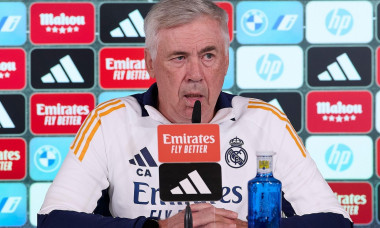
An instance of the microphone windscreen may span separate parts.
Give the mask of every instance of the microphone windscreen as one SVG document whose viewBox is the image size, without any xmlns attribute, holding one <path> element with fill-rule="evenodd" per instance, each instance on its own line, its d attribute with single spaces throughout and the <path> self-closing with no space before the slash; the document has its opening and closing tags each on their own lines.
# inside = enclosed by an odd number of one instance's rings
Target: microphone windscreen
<svg viewBox="0 0 380 228">
<path fill-rule="evenodd" d="M 192 116 L 192 123 L 201 123 L 201 102 L 198 100 L 196 100 L 194 104 L 194 106 Z"/>
</svg>

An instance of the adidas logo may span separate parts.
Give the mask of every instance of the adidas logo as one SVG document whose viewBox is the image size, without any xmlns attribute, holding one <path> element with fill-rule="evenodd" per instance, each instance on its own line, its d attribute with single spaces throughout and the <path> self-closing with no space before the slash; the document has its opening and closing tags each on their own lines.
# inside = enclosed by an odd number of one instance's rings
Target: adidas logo
<svg viewBox="0 0 380 228">
<path fill-rule="evenodd" d="M 2 17 L 0 21 L 0 32 L 13 32 L 15 30 L 21 19 L 21 16 L 4 16 L 6 17 Z"/>
<path fill-rule="evenodd" d="M 195 170 L 190 173 L 187 175 L 191 178 L 186 178 L 178 183 L 180 185 L 170 190 L 171 193 L 175 195 L 188 194 L 211 194 L 211 192 L 204 181 L 196 170 Z"/>
<path fill-rule="evenodd" d="M 129 162 L 130 164 L 135 165 L 137 161 L 138 166 L 146 167 L 146 165 L 147 163 L 149 167 L 157 167 L 157 165 L 155 161 L 146 147 L 142 148 L 140 151 L 142 155 L 141 157 L 140 154 L 136 154 L 134 157 L 134 159 L 130 159 Z M 145 163 L 144 161 L 145 159 Z"/>
<path fill-rule="evenodd" d="M 282 112 L 285 113 L 282 108 L 278 100 L 276 98 L 274 99 L 270 100 L 272 101 L 267 102 L 272 105 L 278 109 Z"/>
<path fill-rule="evenodd" d="M 41 77 L 41 81 L 44 83 L 69 83 L 70 81 L 73 83 L 84 83 L 84 80 L 74 63 L 69 55 L 65 56 L 59 60 L 60 64 L 55 65 L 54 67 L 50 68 L 51 73 L 49 73 Z"/>
<path fill-rule="evenodd" d="M 327 71 L 322 72 L 318 75 L 318 79 L 321 81 L 346 81 L 347 79 L 351 81 L 360 81 L 361 79 L 360 75 L 359 74 L 354 66 L 346 53 L 342 54 L 336 58 L 338 62 L 334 62 L 327 66 Z"/>
<path fill-rule="evenodd" d="M 1 102 L 0 103 L 0 127 L 5 128 L 15 128 L 15 126 L 5 109 Z"/>
<path fill-rule="evenodd" d="M 137 9 L 128 14 L 129 18 L 127 18 L 120 22 L 119 25 L 120 27 L 113 29 L 110 33 L 112 37 L 145 37 L 144 26 L 144 19 L 139 11 Z"/>
</svg>

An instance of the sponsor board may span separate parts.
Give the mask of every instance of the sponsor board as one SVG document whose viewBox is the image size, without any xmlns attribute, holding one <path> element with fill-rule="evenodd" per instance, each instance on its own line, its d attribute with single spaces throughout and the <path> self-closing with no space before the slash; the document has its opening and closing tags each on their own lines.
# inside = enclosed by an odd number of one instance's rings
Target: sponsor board
<svg viewBox="0 0 380 228">
<path fill-rule="evenodd" d="M 376 97 L 375 101 L 376 99 L 375 108 L 375 112 L 378 116 L 380 113 L 380 91 L 378 91 L 375 96 L 376 96 L 375 99 Z M 374 124 L 376 124 L 376 128 L 377 132 L 379 132 L 380 134 L 380 118 L 375 118 L 376 123 Z"/>
<path fill-rule="evenodd" d="M 144 19 L 150 9 L 155 3 L 104 3 L 100 5 L 100 23 L 99 21 L 100 40 L 104 43 L 145 43 Z"/>
<path fill-rule="evenodd" d="M 0 51 L 0 90 L 21 90 L 25 88 L 26 84 L 26 54 L 24 50 L 19 48 L 6 49 L 2 48 Z"/>
<path fill-rule="evenodd" d="M 222 185 L 221 168 L 218 163 L 164 163 L 159 166 L 159 179 L 160 199 L 164 201 L 212 201 L 220 200 L 222 197 Z"/>
<path fill-rule="evenodd" d="M 30 99 L 30 130 L 35 134 L 74 134 L 76 133 L 88 114 L 94 109 L 95 101 L 94 95 L 90 93 L 46 93 L 42 94 L 33 94 Z"/>
<path fill-rule="evenodd" d="M 301 42 L 303 38 L 303 7 L 301 3 L 297 1 L 278 1 L 274 2 L 266 1 L 247 1 L 238 3 L 236 12 L 237 16 L 237 40 L 242 44 L 295 44 Z"/>
<path fill-rule="evenodd" d="M 373 9 L 372 4 L 368 1 L 312 1 L 307 3 L 306 8 L 306 38 L 308 42 L 313 43 L 367 43 L 371 41 L 373 37 Z"/>
<path fill-rule="evenodd" d="M 0 183 L 0 226 L 4 227 L 13 226 L 22 226 L 26 223 L 27 209 L 27 202 L 26 186 L 21 183 Z"/>
<path fill-rule="evenodd" d="M 299 88 L 303 83 L 303 50 L 298 46 L 267 46 L 263 47 L 251 46 L 245 46 L 237 48 L 237 67 L 236 65 L 237 73 L 237 85 L 242 89 L 284 89 Z"/>
<path fill-rule="evenodd" d="M 70 145 L 74 138 L 75 137 L 35 137 L 30 141 L 29 156 L 29 174 L 32 179 L 36 181 L 53 181 L 59 170 L 69 150 Z"/>
<path fill-rule="evenodd" d="M 281 111 L 286 114 L 294 129 L 298 132 L 302 129 L 302 101 L 301 94 L 296 92 L 290 92 L 268 93 L 264 92 L 260 93 L 256 92 L 245 92 L 240 94 L 241 96 L 255 98 L 265 101 L 274 106 Z"/>
<path fill-rule="evenodd" d="M 318 168 L 325 179 L 336 180 L 342 180 L 353 179 L 357 180 L 361 179 L 363 180 L 372 177 L 373 173 L 373 142 L 371 138 L 367 136 L 311 136 L 307 138 L 305 145 L 311 156 L 317 164 Z"/>
<path fill-rule="evenodd" d="M 19 134 L 25 132 L 25 98 L 23 95 L 15 94 L 9 94 L 5 95 L 0 95 L 0 134 Z"/>
<path fill-rule="evenodd" d="M 234 84 L 235 76 L 234 78 L 235 70 L 235 66 L 234 68 L 235 60 L 233 48 L 229 47 L 229 66 L 226 75 L 224 79 L 224 84 L 223 82 L 222 90 L 226 90 L 231 89 Z"/>
<path fill-rule="evenodd" d="M 51 2 L 45 3 L 38 2 L 32 4 L 30 7 L 30 38 L 32 43 L 37 44 L 89 44 L 94 42 L 95 38 L 95 8 L 93 4 L 89 2 L 77 3 L 79 2 L 64 2 L 55 3 Z"/>
<path fill-rule="evenodd" d="M 26 39 L 26 28 L 27 30 L 26 21 L 27 20 L 26 13 L 26 7 L 24 3 L 18 2 L 0 2 L 0 45 L 21 45 L 25 43 Z"/>
<path fill-rule="evenodd" d="M 306 116 L 306 124 L 308 132 L 317 133 L 366 133 L 372 130 L 372 94 L 367 91 L 312 91 L 307 94 L 306 99 L 307 109 Z"/>
<path fill-rule="evenodd" d="M 160 163 L 169 162 L 216 162 L 220 161 L 220 146 L 219 125 L 215 124 L 176 124 L 172 125 L 160 125 L 157 127 L 158 143 L 158 159 Z"/>
<path fill-rule="evenodd" d="M 216 1 L 215 4 L 227 12 L 228 16 L 228 26 L 230 41 L 231 43 L 234 37 L 234 32 L 233 28 L 234 22 L 234 16 L 233 5 L 230 3 L 232 2 L 222 1 Z"/>
<path fill-rule="evenodd" d="M 376 139 L 376 152 L 375 150 L 376 158 L 376 166 L 377 176 L 379 176 L 380 178 L 380 137 Z"/>
<path fill-rule="evenodd" d="M 372 184 L 365 182 L 328 182 L 329 185 L 337 198 L 339 202 L 342 206 L 349 214 L 352 220 L 355 225 L 365 225 L 371 223 L 373 219 L 373 196 Z"/>
<path fill-rule="evenodd" d="M 31 84 L 33 88 L 40 89 L 49 89 L 86 88 L 91 88 L 94 84 L 94 50 L 85 48 L 61 49 L 35 49 L 31 51 Z"/>
<path fill-rule="evenodd" d="M 26 174 L 26 142 L 21 138 L 2 138 L 0 141 L 0 180 L 21 180 L 25 178 Z"/>
<path fill-rule="evenodd" d="M 37 214 L 40 210 L 44 201 L 46 193 L 47 193 L 49 186 L 50 188 L 51 183 L 34 183 L 30 185 L 29 194 L 29 219 L 30 223 L 34 226 L 37 226 Z"/>
<path fill-rule="evenodd" d="M 112 99 L 117 98 L 128 96 L 139 93 L 142 93 L 146 91 L 136 90 L 134 91 L 122 91 L 114 92 L 116 91 L 108 92 L 104 92 L 100 93 L 99 97 L 98 98 L 98 104 L 99 104 Z"/>
<path fill-rule="evenodd" d="M 323 87 L 340 86 L 367 86 L 371 84 L 372 80 L 372 50 L 368 47 L 313 47 L 307 50 L 308 60 L 307 59 L 308 85 L 318 87 L 325 86 Z"/>
<path fill-rule="evenodd" d="M 105 89 L 135 89 L 148 88 L 151 84 L 155 82 L 155 79 L 150 77 L 147 71 L 144 56 L 144 48 L 129 47 L 125 48 L 104 48 L 100 50 L 99 58 L 100 68 L 100 86 Z"/>
<path fill-rule="evenodd" d="M 377 83 L 380 87 L 380 57 L 379 59 L 380 55 L 380 48 L 377 48 L 376 51 L 376 73 Z"/>
</svg>

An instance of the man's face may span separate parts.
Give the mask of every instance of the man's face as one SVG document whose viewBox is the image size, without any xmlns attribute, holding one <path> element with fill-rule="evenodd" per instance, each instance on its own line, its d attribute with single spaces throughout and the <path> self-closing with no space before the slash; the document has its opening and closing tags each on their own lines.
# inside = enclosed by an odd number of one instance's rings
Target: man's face
<svg viewBox="0 0 380 228">
<path fill-rule="evenodd" d="M 218 22 L 207 16 L 203 16 L 190 23 L 173 28 L 161 29 L 158 34 L 158 41 L 157 54 L 154 60 L 151 58 L 150 53 L 146 51 L 145 56 L 148 71 L 151 77 L 155 77 L 158 85 L 158 93 L 159 111 L 170 121 L 174 123 L 191 123 L 193 107 L 196 100 L 201 101 L 202 118 L 202 122 L 208 122 L 213 118 L 217 99 L 220 93 L 228 67 L 228 50 L 226 50 L 225 41 L 222 31 Z"/>
</svg>

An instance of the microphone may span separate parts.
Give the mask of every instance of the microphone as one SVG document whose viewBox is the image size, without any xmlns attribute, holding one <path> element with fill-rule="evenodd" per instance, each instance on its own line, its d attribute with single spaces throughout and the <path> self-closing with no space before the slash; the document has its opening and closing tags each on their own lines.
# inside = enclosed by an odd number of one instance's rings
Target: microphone
<svg viewBox="0 0 380 228">
<path fill-rule="evenodd" d="M 192 116 L 192 123 L 201 123 L 201 102 L 198 100 L 196 100 L 194 104 L 194 106 Z"/>
<path fill-rule="evenodd" d="M 194 104 L 192 116 L 192 123 L 201 123 L 201 102 L 198 100 L 196 100 Z M 184 218 L 184 227 L 187 228 L 193 228 L 193 222 L 191 209 L 189 203 L 190 202 L 186 202 L 186 206 Z"/>
</svg>

